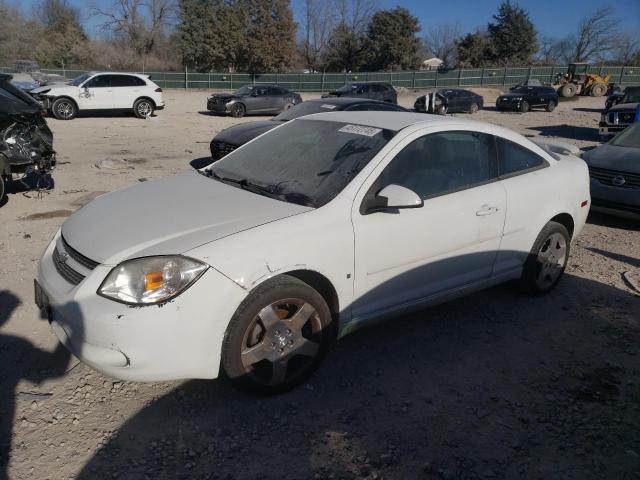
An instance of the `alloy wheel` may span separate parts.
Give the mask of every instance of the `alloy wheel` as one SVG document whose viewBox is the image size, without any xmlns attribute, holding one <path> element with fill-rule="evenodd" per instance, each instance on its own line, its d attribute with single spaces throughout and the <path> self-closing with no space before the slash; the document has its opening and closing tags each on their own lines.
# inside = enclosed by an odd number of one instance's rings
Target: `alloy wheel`
<svg viewBox="0 0 640 480">
<path fill-rule="evenodd" d="M 138 114 L 142 117 L 147 117 L 151 115 L 152 111 L 152 107 L 150 103 L 145 101 L 138 103 L 137 110 Z"/>
<path fill-rule="evenodd" d="M 74 108 L 72 104 L 70 102 L 66 101 L 60 101 L 56 106 L 56 113 L 61 117 L 67 119 L 65 118 L 70 118 L 73 116 L 73 112 Z"/>
<path fill-rule="evenodd" d="M 300 299 L 288 298 L 271 303 L 260 310 L 247 329 L 242 342 L 241 359 L 245 374 L 262 385 L 276 386 L 292 380 L 304 373 L 312 364 L 315 357 L 319 353 L 322 339 L 322 326 L 319 314 L 311 304 Z"/>
<path fill-rule="evenodd" d="M 537 255 L 537 268 L 536 283 L 539 288 L 544 289 L 554 284 L 562 273 L 567 259 L 567 245 L 565 237 L 559 233 L 553 233 L 544 241 Z"/>
</svg>

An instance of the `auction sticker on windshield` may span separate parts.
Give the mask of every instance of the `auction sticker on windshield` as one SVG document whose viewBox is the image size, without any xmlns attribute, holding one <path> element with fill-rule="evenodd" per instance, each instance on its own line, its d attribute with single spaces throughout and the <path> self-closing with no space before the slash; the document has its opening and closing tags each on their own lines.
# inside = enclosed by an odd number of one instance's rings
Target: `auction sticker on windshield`
<svg viewBox="0 0 640 480">
<path fill-rule="evenodd" d="M 327 104 L 323 104 L 322 103 L 321 108 L 330 109 L 332 110 L 336 108 L 336 105 Z"/>
<path fill-rule="evenodd" d="M 365 126 L 348 124 L 339 129 L 339 132 L 348 133 L 366 136 L 371 138 L 383 130 L 382 129 L 373 127 L 369 127 Z"/>
</svg>

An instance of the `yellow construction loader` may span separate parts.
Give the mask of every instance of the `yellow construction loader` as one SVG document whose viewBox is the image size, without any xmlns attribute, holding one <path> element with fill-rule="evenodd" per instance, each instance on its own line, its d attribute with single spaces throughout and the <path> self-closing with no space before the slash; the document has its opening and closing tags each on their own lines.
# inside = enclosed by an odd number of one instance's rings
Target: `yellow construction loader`
<svg viewBox="0 0 640 480">
<path fill-rule="evenodd" d="M 557 88 L 559 96 L 566 97 L 571 97 L 577 95 L 603 96 L 608 92 L 610 76 L 608 75 L 601 76 L 596 74 L 587 73 L 588 67 L 588 63 L 570 63 L 566 74 L 557 74 L 555 83 L 558 87 Z"/>
</svg>

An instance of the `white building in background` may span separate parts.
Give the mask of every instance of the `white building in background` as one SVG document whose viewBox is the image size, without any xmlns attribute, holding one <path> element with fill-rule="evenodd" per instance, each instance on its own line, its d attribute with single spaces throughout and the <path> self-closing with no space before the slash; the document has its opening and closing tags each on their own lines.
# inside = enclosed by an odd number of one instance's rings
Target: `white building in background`
<svg viewBox="0 0 640 480">
<path fill-rule="evenodd" d="M 440 68 L 442 66 L 444 62 L 440 59 L 436 57 L 435 57 L 424 60 L 421 65 L 421 70 L 432 70 Z"/>
</svg>

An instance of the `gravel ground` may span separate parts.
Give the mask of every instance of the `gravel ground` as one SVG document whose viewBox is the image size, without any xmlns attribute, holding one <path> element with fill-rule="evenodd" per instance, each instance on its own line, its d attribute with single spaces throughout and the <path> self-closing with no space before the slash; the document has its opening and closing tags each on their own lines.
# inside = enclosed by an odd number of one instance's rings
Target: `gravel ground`
<svg viewBox="0 0 640 480">
<path fill-rule="evenodd" d="M 574 244 L 566 276 L 553 293 L 539 298 L 524 296 L 508 284 L 359 332 L 341 340 L 309 383 L 289 393 L 269 398 L 239 393 L 222 380 L 140 384 L 116 381 L 86 368 L 61 348 L 33 304 L 32 282 L 40 253 L 66 216 L 97 194 L 188 169 L 190 160 L 207 156 L 209 139 L 222 128 L 261 117 L 238 120 L 204 115 L 205 92 L 167 91 L 167 109 L 146 122 L 122 115 L 83 117 L 70 122 L 50 121 L 61 163 L 55 173 L 55 189 L 39 198 L 34 194 L 14 191 L 0 211 L 0 393 L 0 479 L 103 479 L 283 479 L 435 479 L 518 478 L 535 479 L 640 479 L 640 298 L 622 281 L 623 272 L 640 269 L 640 224 L 594 214 Z M 473 117 L 509 127 L 527 135 L 556 137 L 585 148 L 597 144 L 597 123 L 603 99 L 585 98 L 560 104 L 554 112 L 500 113 L 491 108 L 498 91 L 483 90 L 488 107 Z M 104 160 L 127 161 L 124 169 L 95 168 L 94 163 Z M 403 96 L 400 103 L 411 106 L 414 96 Z"/>
</svg>

